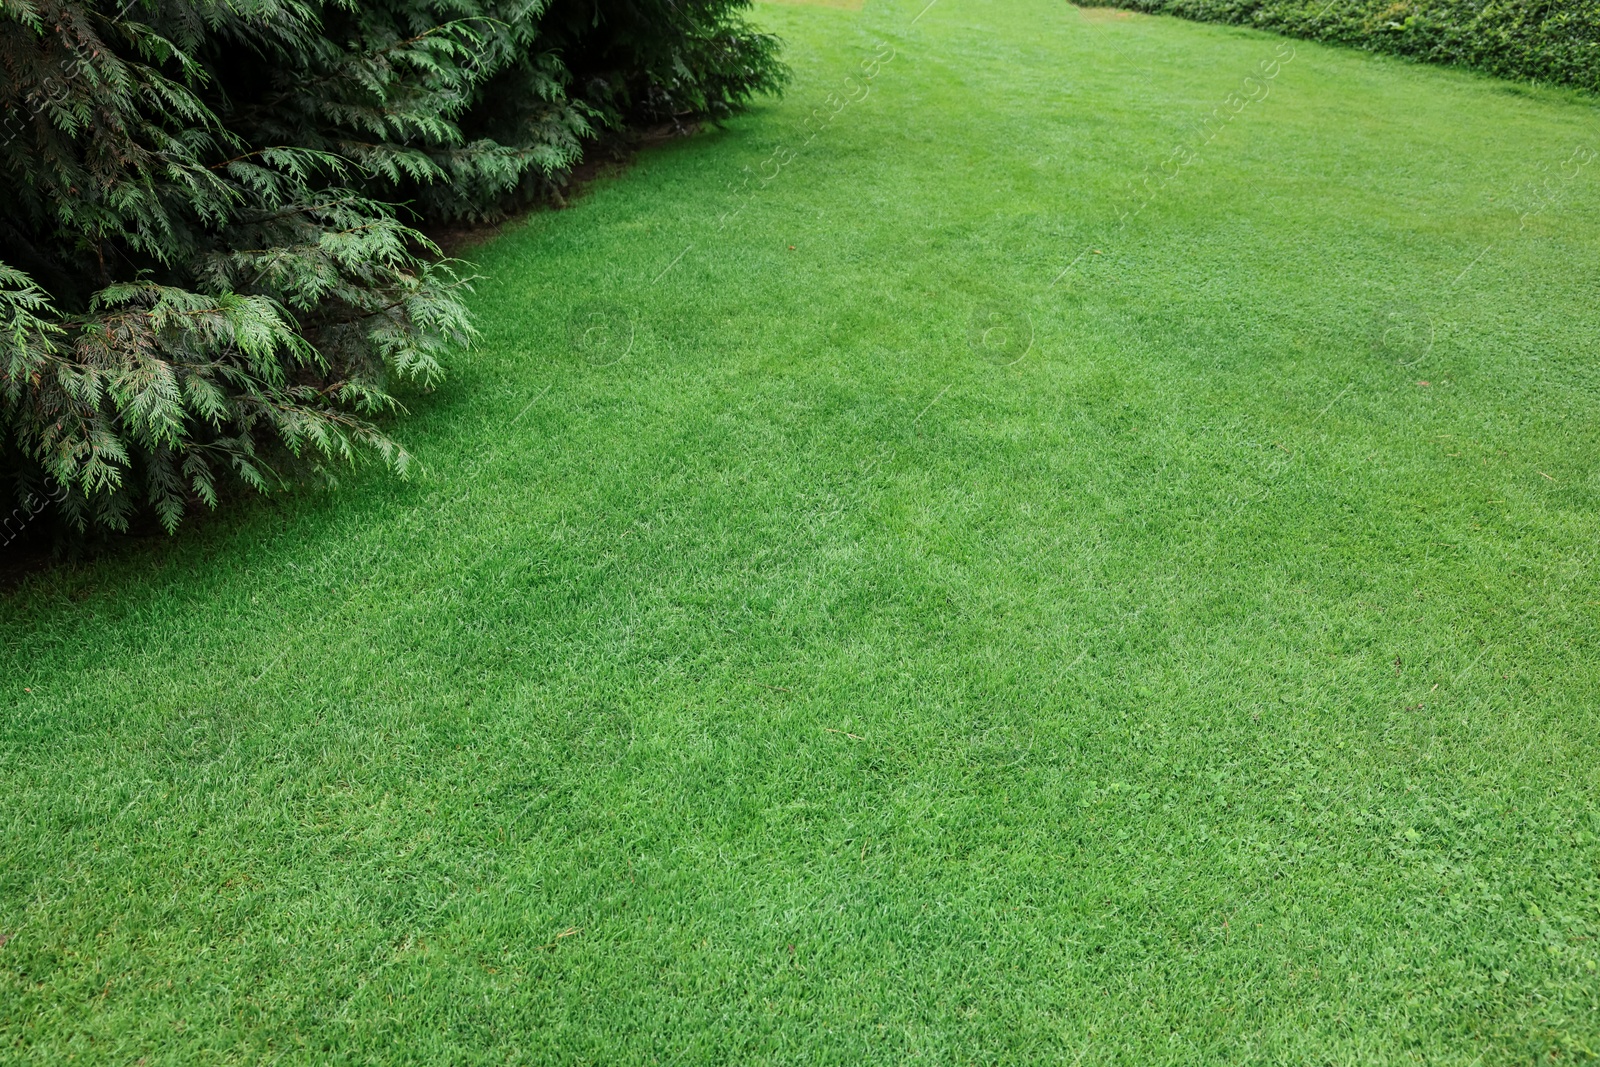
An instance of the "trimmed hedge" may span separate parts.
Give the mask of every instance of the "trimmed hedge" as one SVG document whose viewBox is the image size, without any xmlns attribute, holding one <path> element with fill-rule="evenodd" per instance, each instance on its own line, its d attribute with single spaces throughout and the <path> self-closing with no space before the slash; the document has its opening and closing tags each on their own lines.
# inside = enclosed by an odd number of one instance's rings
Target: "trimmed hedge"
<svg viewBox="0 0 1600 1067">
<path fill-rule="evenodd" d="M 1332 0 L 1148 0 L 1100 0 L 1115 7 L 1197 20 L 1247 25 L 1292 36 L 1404 56 L 1426 62 L 1465 66 L 1508 78 L 1563 84 L 1600 92 L 1600 0 Z"/>
</svg>

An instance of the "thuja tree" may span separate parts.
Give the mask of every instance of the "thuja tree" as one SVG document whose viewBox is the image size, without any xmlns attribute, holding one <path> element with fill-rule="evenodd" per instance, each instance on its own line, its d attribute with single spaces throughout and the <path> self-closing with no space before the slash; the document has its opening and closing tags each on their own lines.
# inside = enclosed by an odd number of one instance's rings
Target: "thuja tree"
<svg viewBox="0 0 1600 1067">
<path fill-rule="evenodd" d="M 775 41 L 740 22 L 738 0 L 668 0 L 600 5 L 549 0 L 384 0 L 370 3 L 273 0 L 0 1 L 0 168 L 9 186 L 0 213 L 0 478 L 28 515 L 48 511 L 71 528 L 121 528 L 146 511 L 172 530 L 195 503 L 214 505 L 228 483 L 267 489 L 301 473 L 373 457 L 403 473 L 409 457 L 379 424 L 405 388 L 427 388 L 439 380 L 447 352 L 471 338 L 462 276 L 414 226 L 427 219 L 485 219 L 519 206 L 559 181 L 598 130 L 669 117 L 720 116 L 782 82 Z"/>
</svg>

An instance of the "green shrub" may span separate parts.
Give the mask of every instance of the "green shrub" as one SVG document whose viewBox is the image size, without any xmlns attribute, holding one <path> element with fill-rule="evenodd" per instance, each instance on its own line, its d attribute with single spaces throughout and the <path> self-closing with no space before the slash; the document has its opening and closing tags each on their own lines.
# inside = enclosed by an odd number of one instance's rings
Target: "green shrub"
<svg viewBox="0 0 1600 1067">
<path fill-rule="evenodd" d="M 1198 20 L 1243 24 L 1308 39 L 1345 44 L 1429 62 L 1467 66 L 1505 77 L 1564 84 L 1600 92 L 1600 0 L 1332 0 L 1194 0 L 1105 0 L 1113 6 Z"/>
<path fill-rule="evenodd" d="M 266 489 L 305 469 L 328 471 L 371 455 L 403 473 L 409 457 L 374 420 L 398 406 L 398 389 L 437 383 L 447 353 L 473 335 L 462 299 L 467 281 L 415 227 L 422 220 L 488 219 L 514 209 L 558 184 L 599 130 L 666 118 L 719 117 L 782 82 L 776 42 L 737 18 L 747 0 L 643 0 L 601 8 L 587 0 L 0 0 L 0 165 L 10 192 L 0 210 L 0 475 L 23 514 L 47 513 L 71 527 L 120 529 L 146 511 L 172 530 L 195 502 L 213 506 L 227 482 Z"/>
</svg>

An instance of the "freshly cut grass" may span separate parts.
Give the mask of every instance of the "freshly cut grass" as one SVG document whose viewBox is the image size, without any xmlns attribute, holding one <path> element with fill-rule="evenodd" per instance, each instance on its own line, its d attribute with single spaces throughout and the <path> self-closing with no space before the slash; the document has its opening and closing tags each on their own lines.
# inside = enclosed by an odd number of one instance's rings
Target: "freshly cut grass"
<svg viewBox="0 0 1600 1067">
<path fill-rule="evenodd" d="M 1079 13 L 1086 21 L 1130 21 L 1142 16 L 1134 12 L 1111 7 L 1079 7 Z"/>
<path fill-rule="evenodd" d="M 1157 17 L 1093 24 L 1060 2 L 919 0 L 850 11 L 763 5 L 760 18 L 788 39 L 798 78 L 788 98 L 705 135 L 655 149 L 562 212 L 535 215 L 480 250 L 483 344 L 403 428 L 428 474 L 281 499 L 99 562 L 42 573 L 1 599 L 0 1048 L 11 1062 L 1200 1063 L 1566 1063 L 1600 1051 L 1600 812 L 1597 807 L 1600 161 L 1579 163 L 1600 138 L 1591 100 L 1309 45 Z"/>
<path fill-rule="evenodd" d="M 816 6 L 838 8 L 859 11 L 865 7 L 864 0 L 762 0 L 762 2 L 790 4 L 801 6 Z"/>
</svg>

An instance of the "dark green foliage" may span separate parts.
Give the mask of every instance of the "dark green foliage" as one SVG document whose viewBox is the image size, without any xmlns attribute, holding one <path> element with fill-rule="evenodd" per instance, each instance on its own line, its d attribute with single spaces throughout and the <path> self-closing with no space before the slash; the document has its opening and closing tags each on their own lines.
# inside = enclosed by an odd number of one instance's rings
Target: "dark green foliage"
<svg viewBox="0 0 1600 1067">
<path fill-rule="evenodd" d="M 462 300 L 466 279 L 410 223 L 500 216 L 559 182 L 598 130 L 669 117 L 719 117 L 782 80 L 774 39 L 747 30 L 736 0 L 623 4 L 600 15 L 595 5 L 531 0 L 197 0 L 5 0 L 0 9 L 0 165 L 10 193 L 0 211 L 0 478 L 30 515 L 44 502 L 73 528 L 121 528 L 147 508 L 171 530 L 194 501 L 214 505 L 226 479 L 263 489 L 305 466 L 326 468 L 372 454 L 403 473 L 408 456 L 372 419 L 396 407 L 402 383 L 428 388 L 442 376 L 442 357 L 473 334 Z"/>
<path fill-rule="evenodd" d="M 1565 84 L 1600 92 L 1600 0 L 1331 0 L 1153 0 L 1106 0 L 1111 6 L 1200 20 L 1243 24 L 1310 39 L 1345 44 L 1430 62 L 1468 66 L 1505 77 Z"/>
</svg>

